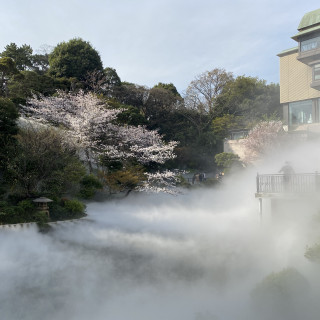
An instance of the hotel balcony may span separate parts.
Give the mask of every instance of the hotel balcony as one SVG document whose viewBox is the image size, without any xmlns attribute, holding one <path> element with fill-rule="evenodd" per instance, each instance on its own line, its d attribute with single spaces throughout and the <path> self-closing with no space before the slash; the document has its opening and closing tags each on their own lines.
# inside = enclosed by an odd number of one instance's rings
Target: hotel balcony
<svg viewBox="0 0 320 320">
<path fill-rule="evenodd" d="M 320 48 L 315 49 L 301 52 L 300 51 L 296 59 L 303 63 L 308 65 L 313 64 L 314 64 L 320 61 Z"/>
<path fill-rule="evenodd" d="M 303 173 L 286 175 L 280 174 L 267 174 L 257 175 L 256 180 L 257 190 L 255 196 L 257 198 L 271 198 L 304 196 L 312 195 L 320 191 L 320 174 L 317 172 L 313 173 Z"/>
</svg>

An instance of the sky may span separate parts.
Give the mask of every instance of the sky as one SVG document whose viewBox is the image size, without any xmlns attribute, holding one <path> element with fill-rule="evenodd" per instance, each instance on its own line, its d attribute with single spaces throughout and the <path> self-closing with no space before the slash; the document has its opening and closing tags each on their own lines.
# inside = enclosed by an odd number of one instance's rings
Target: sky
<svg viewBox="0 0 320 320">
<path fill-rule="evenodd" d="M 62 42 L 75 38 L 81 38 L 91 44 L 100 54 L 104 67 L 112 67 L 116 70 L 121 80 L 151 87 L 160 82 L 174 84 L 180 93 L 184 92 L 192 80 L 201 73 L 218 68 L 222 68 L 236 76 L 250 76 L 265 80 L 269 83 L 279 83 L 279 59 L 276 55 L 284 49 L 295 47 L 297 43 L 291 37 L 297 33 L 297 28 L 304 14 L 320 8 L 319 0 L 302 1 L 292 0 L 168 0 L 93 0 L 89 1 L 79 0 L 0 0 L 1 7 L 0 14 L 0 52 L 4 50 L 5 46 L 13 42 L 19 46 L 25 44 L 30 45 L 36 53 L 44 47 L 53 47 Z"/>
</svg>

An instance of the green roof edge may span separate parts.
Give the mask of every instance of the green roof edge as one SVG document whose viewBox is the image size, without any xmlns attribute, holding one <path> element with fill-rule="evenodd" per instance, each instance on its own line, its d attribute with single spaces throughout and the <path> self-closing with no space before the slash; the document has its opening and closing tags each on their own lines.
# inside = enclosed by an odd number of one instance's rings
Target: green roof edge
<svg viewBox="0 0 320 320">
<path fill-rule="evenodd" d="M 283 56 L 287 55 L 289 54 L 298 52 L 298 46 L 295 47 L 281 51 L 279 54 L 276 55 L 280 57 Z"/>
<path fill-rule="evenodd" d="M 316 25 L 318 26 L 315 26 L 311 28 L 309 28 L 299 32 L 299 33 L 291 37 L 293 39 L 297 41 L 298 41 L 298 38 L 303 35 L 306 35 L 313 32 L 320 31 L 320 25 Z"/>
<path fill-rule="evenodd" d="M 298 25 L 298 30 L 304 29 L 320 23 L 320 9 L 315 9 L 317 10 L 314 10 L 305 14 L 301 20 L 299 26 Z"/>
</svg>

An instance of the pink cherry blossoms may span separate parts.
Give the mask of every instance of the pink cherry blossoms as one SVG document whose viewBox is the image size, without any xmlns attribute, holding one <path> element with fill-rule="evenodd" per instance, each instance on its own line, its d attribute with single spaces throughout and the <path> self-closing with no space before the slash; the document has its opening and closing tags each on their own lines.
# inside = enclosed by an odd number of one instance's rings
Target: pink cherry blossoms
<svg viewBox="0 0 320 320">
<path fill-rule="evenodd" d="M 41 96 L 39 100 L 35 97 L 27 101 L 27 106 L 21 106 L 24 114 L 33 120 L 40 122 L 58 126 L 65 130 L 68 137 L 73 137 L 74 141 L 83 148 L 94 147 L 97 142 L 96 138 L 98 134 L 107 130 L 111 123 L 122 110 L 109 109 L 105 108 L 102 101 L 92 94 L 84 94 L 82 91 L 75 95 L 71 93 L 66 93 L 58 90 L 57 95 L 48 97 Z"/>
<path fill-rule="evenodd" d="M 246 149 L 246 162 L 251 162 L 256 160 L 263 155 L 265 155 L 275 150 L 281 146 L 285 133 L 282 122 L 273 120 L 271 121 L 263 121 L 259 123 L 249 132 L 248 137 L 244 139 L 243 144 Z"/>
<path fill-rule="evenodd" d="M 28 100 L 26 106 L 21 106 L 24 116 L 29 118 L 29 119 L 59 127 L 65 131 L 66 137 L 79 146 L 79 151 L 85 154 L 89 167 L 91 167 L 91 162 L 98 163 L 99 156 L 103 155 L 110 159 L 124 161 L 134 159 L 143 165 L 153 162 L 161 164 L 175 157 L 174 150 L 178 143 L 174 141 L 166 143 L 158 132 L 149 130 L 142 126 L 122 126 L 115 123 L 117 116 L 123 110 L 119 109 L 111 109 L 100 99 L 94 94 L 81 91 L 77 94 L 58 91 L 55 96 L 47 97 L 41 96 L 40 98 L 34 97 Z M 163 178 L 168 181 L 168 172 L 165 172 Z M 162 173 L 157 173 L 159 180 Z M 139 189 L 147 189 L 146 185 Z"/>
<path fill-rule="evenodd" d="M 179 192 L 176 188 L 172 188 L 172 186 L 177 184 L 178 181 L 179 183 L 179 176 L 175 173 L 171 171 L 167 170 L 166 171 L 159 173 L 161 172 L 151 173 L 146 173 L 147 179 L 138 189 L 139 191 L 154 192 L 158 193 L 159 192 L 169 193 L 170 194 L 175 195 Z"/>
</svg>

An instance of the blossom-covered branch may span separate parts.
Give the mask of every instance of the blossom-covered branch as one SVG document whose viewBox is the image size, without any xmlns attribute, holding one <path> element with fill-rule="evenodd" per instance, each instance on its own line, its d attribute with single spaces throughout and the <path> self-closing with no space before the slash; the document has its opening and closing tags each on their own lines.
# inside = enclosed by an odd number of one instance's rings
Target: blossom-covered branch
<svg viewBox="0 0 320 320">
<path fill-rule="evenodd" d="M 249 133 L 247 138 L 242 142 L 246 149 L 246 162 L 250 162 L 256 160 L 263 155 L 265 155 L 281 146 L 282 140 L 285 134 L 282 122 L 273 120 L 271 121 L 263 121 L 257 124 Z"/>
<path fill-rule="evenodd" d="M 66 93 L 59 90 L 55 96 L 47 97 L 42 96 L 40 99 L 34 97 L 28 100 L 26 106 L 21 106 L 24 114 L 39 122 L 51 124 L 65 128 L 78 144 L 85 148 L 95 146 L 97 141 L 93 137 L 97 137 L 100 133 L 104 132 L 121 111 L 118 109 L 109 109 L 105 107 L 101 100 L 91 93 L 84 94 L 81 90 L 78 94 Z"/>
<path fill-rule="evenodd" d="M 154 192 L 158 193 L 161 192 L 167 193 L 175 195 L 178 193 L 178 188 L 177 190 L 176 185 L 179 181 L 179 178 L 177 174 L 171 171 L 167 170 L 163 172 L 150 173 L 146 173 L 147 179 L 138 189 L 139 191 Z"/>
<path fill-rule="evenodd" d="M 61 127 L 65 130 L 66 136 L 79 145 L 79 152 L 84 153 L 90 168 L 92 161 L 98 161 L 100 155 L 107 159 L 116 160 L 121 162 L 134 159 L 141 164 L 145 165 L 151 162 L 162 164 L 175 157 L 174 150 L 178 143 L 174 141 L 166 143 L 158 132 L 149 130 L 143 126 L 122 126 L 115 123 L 117 116 L 123 110 L 119 109 L 112 109 L 95 95 L 91 93 L 85 93 L 81 91 L 76 94 L 58 91 L 56 95 L 51 97 L 34 97 L 28 100 L 26 106 L 22 106 L 23 114 L 30 119 L 49 124 Z M 170 174 L 166 172 L 164 177 L 168 183 Z"/>
</svg>

